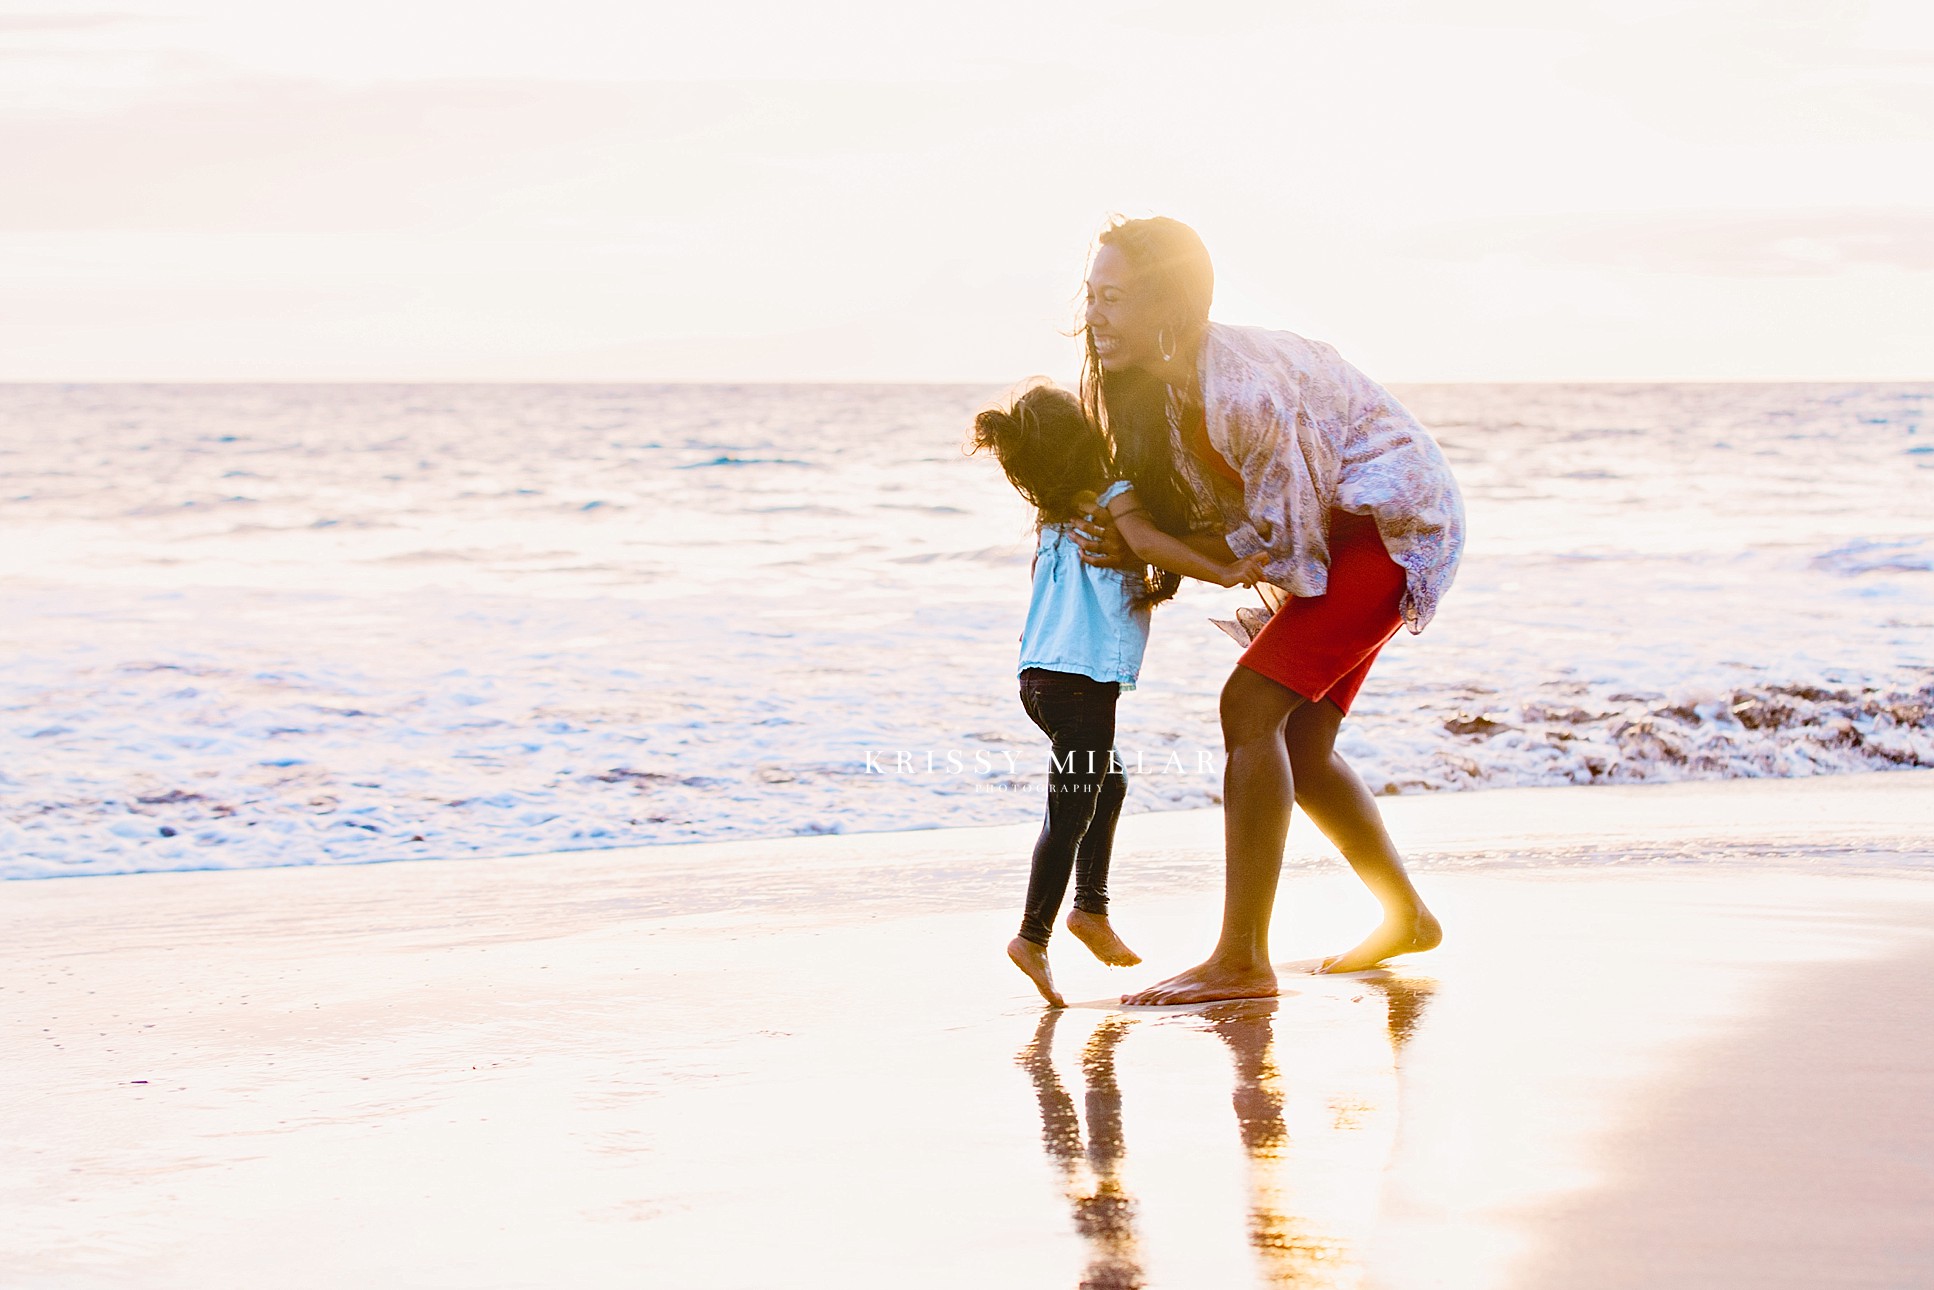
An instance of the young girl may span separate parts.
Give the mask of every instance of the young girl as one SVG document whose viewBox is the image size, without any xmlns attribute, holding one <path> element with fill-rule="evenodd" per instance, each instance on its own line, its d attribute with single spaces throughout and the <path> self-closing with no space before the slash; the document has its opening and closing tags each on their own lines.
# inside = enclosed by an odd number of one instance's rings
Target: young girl
<svg viewBox="0 0 1934 1290">
<path fill-rule="evenodd" d="M 1261 555 L 1230 565 L 1211 560 L 1153 525 L 1126 481 L 1111 482 L 1114 472 L 1106 440 L 1072 393 L 1045 384 L 1026 389 L 1006 409 L 989 409 L 975 419 L 972 448 L 991 450 L 1020 495 L 1036 508 L 1039 540 L 1032 571 L 1033 588 L 1019 658 L 1020 699 L 1029 716 L 1052 740 L 1045 821 L 1035 847 L 1020 934 L 1008 946 L 1008 955 L 1053 1007 L 1065 1006 L 1051 979 L 1046 948 L 1072 869 L 1077 893 L 1066 926 L 1104 963 L 1126 967 L 1141 961 L 1119 938 L 1108 921 L 1106 881 L 1115 827 L 1128 786 L 1114 751 L 1115 708 L 1119 692 L 1134 687 L 1146 645 L 1151 604 L 1174 592 L 1174 577 L 1151 591 L 1146 578 L 1084 563 L 1071 533 L 1072 522 L 1093 507 L 1105 508 L 1137 559 L 1156 568 L 1229 586 L 1254 584 L 1261 576 Z"/>
</svg>

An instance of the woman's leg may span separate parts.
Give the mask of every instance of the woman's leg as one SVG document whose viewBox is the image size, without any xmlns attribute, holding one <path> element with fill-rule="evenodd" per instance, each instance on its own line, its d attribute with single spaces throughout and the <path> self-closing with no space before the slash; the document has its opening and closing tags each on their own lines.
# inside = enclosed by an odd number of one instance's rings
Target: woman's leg
<svg viewBox="0 0 1934 1290">
<path fill-rule="evenodd" d="M 1379 927 L 1356 948 L 1325 961 L 1325 972 L 1356 972 L 1397 954 L 1427 950 L 1441 942 L 1441 928 L 1417 892 L 1384 825 L 1373 794 L 1333 747 L 1344 714 L 1331 702 L 1317 702 L 1301 706 L 1285 723 L 1284 738 L 1294 777 L 1296 801 L 1337 848 L 1381 904 L 1385 915 Z"/>
<path fill-rule="evenodd" d="M 1296 793 L 1284 732 L 1287 721 L 1307 703 L 1302 696 L 1256 672 L 1238 666 L 1221 692 L 1221 718 L 1227 756 L 1224 785 L 1225 844 L 1225 901 L 1221 933 L 1213 954 L 1202 964 L 1123 1000 L 1131 1004 L 1174 1004 L 1276 994 L 1276 978 L 1269 959 L 1268 932 L 1290 816 Z"/>
</svg>

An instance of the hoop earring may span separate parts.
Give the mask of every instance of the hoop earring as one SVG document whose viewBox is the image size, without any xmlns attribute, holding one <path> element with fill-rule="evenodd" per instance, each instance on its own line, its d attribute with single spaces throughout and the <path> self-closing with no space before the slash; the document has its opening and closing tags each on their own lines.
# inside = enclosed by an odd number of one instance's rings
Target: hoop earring
<svg viewBox="0 0 1934 1290">
<path fill-rule="evenodd" d="M 1158 329 L 1157 342 L 1158 349 L 1164 362 L 1172 362 L 1175 356 L 1175 346 L 1168 338 L 1168 328 L 1164 325 Z"/>
</svg>

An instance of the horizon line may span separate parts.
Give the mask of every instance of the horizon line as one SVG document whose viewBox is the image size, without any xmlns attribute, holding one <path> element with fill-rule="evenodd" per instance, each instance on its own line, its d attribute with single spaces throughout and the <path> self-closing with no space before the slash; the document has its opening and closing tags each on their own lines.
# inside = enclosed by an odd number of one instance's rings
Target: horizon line
<svg viewBox="0 0 1934 1290">
<path fill-rule="evenodd" d="M 495 387 L 572 386 L 678 386 L 857 387 L 862 386 L 1007 388 L 1044 375 L 1037 373 L 1017 378 L 998 379 L 952 378 L 729 378 L 576 377 L 562 378 L 340 377 L 144 377 L 26 378 L 0 377 L 0 387 L 115 386 L 472 386 Z M 1378 382 L 1388 386 L 1449 385 L 1758 385 L 1934 385 L 1934 374 L 1921 376 L 1853 377 L 1518 377 L 1392 378 Z"/>
</svg>

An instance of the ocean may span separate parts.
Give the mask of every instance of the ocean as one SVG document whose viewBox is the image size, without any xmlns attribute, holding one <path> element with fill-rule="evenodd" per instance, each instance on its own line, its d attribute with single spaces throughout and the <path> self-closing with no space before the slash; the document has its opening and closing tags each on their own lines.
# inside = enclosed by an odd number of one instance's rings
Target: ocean
<svg viewBox="0 0 1934 1290">
<path fill-rule="evenodd" d="M 1033 540 L 1029 514 L 991 461 L 962 452 L 967 422 L 1002 391 L 982 386 L 9 385 L 0 400 L 0 878 L 545 853 L 565 849 L 1017 821 L 1039 815 L 1047 748 L 1015 700 L 1013 671 Z M 1391 643 L 1344 728 L 1340 747 L 1380 793 L 1843 772 L 1934 765 L 1934 385 L 1458 385 L 1393 387 L 1441 442 L 1466 492 L 1471 538 L 1459 579 L 1427 632 Z M 1158 612 L 1141 686 L 1121 700 L 1119 743 L 1131 771 L 1130 812 L 1213 805 L 1219 798 L 1218 690 L 1237 649 L 1209 623 L 1255 595 L 1192 584 Z"/>
</svg>

